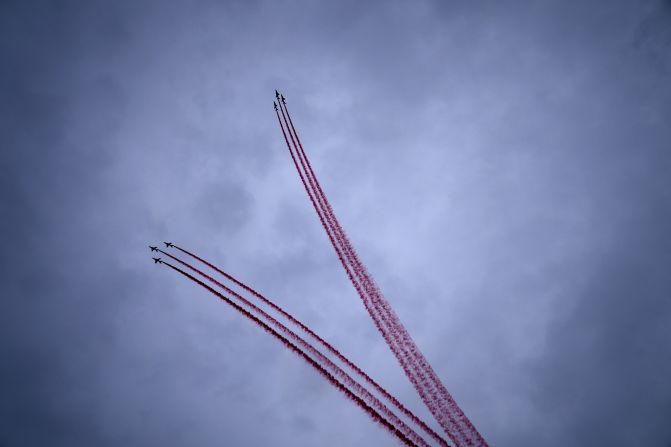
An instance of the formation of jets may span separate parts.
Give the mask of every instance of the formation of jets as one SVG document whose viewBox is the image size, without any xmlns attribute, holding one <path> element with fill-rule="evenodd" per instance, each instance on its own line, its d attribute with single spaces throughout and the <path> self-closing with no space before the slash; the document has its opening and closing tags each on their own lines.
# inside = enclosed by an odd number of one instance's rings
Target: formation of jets
<svg viewBox="0 0 671 447">
<path fill-rule="evenodd" d="M 274 110 L 277 111 L 277 102 L 278 104 L 281 99 L 282 104 L 286 104 L 285 99 L 283 95 L 279 94 L 277 90 L 275 90 L 276 100 L 278 101 L 273 103 L 274 107 Z"/>
<path fill-rule="evenodd" d="M 149 245 L 148 247 L 150 248 L 151 252 L 158 252 L 160 251 L 158 247 Z M 163 262 L 160 257 L 158 258 L 151 258 L 153 259 L 155 264 L 159 264 L 163 263 Z M 175 245 L 171 242 L 164 242 L 165 246 L 168 248 L 175 247 Z"/>
</svg>

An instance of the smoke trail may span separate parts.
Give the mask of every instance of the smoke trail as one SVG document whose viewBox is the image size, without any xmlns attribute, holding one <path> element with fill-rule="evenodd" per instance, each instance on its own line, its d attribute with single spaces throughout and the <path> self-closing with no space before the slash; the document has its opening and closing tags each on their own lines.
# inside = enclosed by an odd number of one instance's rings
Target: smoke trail
<svg viewBox="0 0 671 447">
<path fill-rule="evenodd" d="M 458 444 L 486 446 L 486 442 L 455 402 L 413 340 L 375 283 L 372 277 L 358 257 L 344 231 L 340 225 L 317 179 L 301 144 L 287 108 L 286 114 L 288 118 L 287 129 L 295 134 L 298 145 L 291 136 L 306 174 L 330 225 L 334 231 L 344 253 L 353 269 L 363 284 L 365 290 L 371 294 L 371 298 L 376 309 L 380 314 L 385 325 L 394 335 L 394 340 L 401 344 L 404 354 L 410 353 L 414 370 L 419 372 L 422 387 L 426 388 L 432 399 L 426 399 L 424 394 L 420 388 L 416 387 L 420 395 L 443 428 L 453 441 Z M 403 365 L 394 346 L 389 346 Z M 307 170 L 302 162 L 303 157 L 307 165 Z M 429 383 L 424 378 L 428 375 Z M 438 412 L 436 406 L 441 409 Z M 286 104 L 283 109 L 283 115 Z"/>
<path fill-rule="evenodd" d="M 398 428 L 414 442 L 423 447 L 429 447 L 425 440 L 406 424 L 401 420 L 385 405 L 381 402 L 364 387 L 338 366 L 325 356 L 312 345 L 293 331 L 273 317 L 225 285 L 186 262 L 160 249 L 158 251 L 176 261 L 221 288 L 227 293 L 232 295 L 246 306 L 251 309 L 281 332 L 290 338 L 306 352 L 310 354 L 323 366 L 325 366 L 368 403 L 374 407 L 397 428 Z"/>
<path fill-rule="evenodd" d="M 301 151 L 294 139 L 285 115 L 285 106 L 280 105 L 283 117 L 290 135 L 292 142 L 300 161 L 303 171 L 299 170 L 294 158 L 294 163 L 306 190 L 325 229 L 329 234 L 329 229 L 324 226 L 324 220 L 322 214 L 326 217 L 330 230 L 338 241 L 340 248 L 345 254 L 352 271 L 360 285 L 355 282 L 351 275 L 348 271 L 348 276 L 357 290 L 365 306 L 368 300 L 373 304 L 366 309 L 372 309 L 374 313 L 369 312 L 374 321 L 382 323 L 376 325 L 399 362 L 407 376 L 424 402 L 436 418 L 451 414 L 441 407 L 439 397 L 421 368 L 413 360 L 413 354 L 403 342 L 398 330 L 388 319 L 388 314 L 378 302 L 379 298 L 375 284 L 371 282 L 368 273 L 356 257 L 353 261 L 351 253 L 353 249 L 334 215 L 324 194 L 320 195 L 314 185 L 301 155 L 308 160 L 300 144 Z M 312 193 L 307 187 L 303 175 L 304 171 L 312 188 Z M 456 442 L 455 437 L 464 434 L 453 435 L 450 430 L 446 433 Z M 339 253 L 339 247 L 333 243 L 333 238 L 329 235 L 332 244 L 337 253 Z M 318 197 L 319 209 L 315 204 L 313 194 Z M 366 296 L 361 295 L 360 286 L 363 286 Z M 451 426 L 455 426 L 455 422 L 451 421 Z M 324 200 L 327 205 L 322 205 Z M 347 266 L 343 265 L 347 272 Z M 285 136 L 285 141 L 289 144 Z M 386 330 L 381 328 L 386 326 Z"/>
<path fill-rule="evenodd" d="M 187 250 L 174 244 L 173 247 L 190 257 L 200 262 L 209 267 L 257 298 L 278 312 L 310 336 L 335 356 L 357 374 L 383 396 L 393 405 L 428 434 L 442 446 L 448 446 L 447 442 L 424 422 L 408 409 L 395 397 L 391 394 L 355 364 L 342 354 L 333 346 L 322 338 L 303 323 L 282 308 L 271 301 L 255 290 L 248 286 L 210 262 Z M 182 261 L 162 250 L 158 250 L 181 263 Z M 196 269 L 194 270 L 206 277 L 208 277 Z M 216 280 L 211 279 L 212 282 L 219 284 Z M 189 264 L 188 267 L 194 269 Z"/>
<path fill-rule="evenodd" d="M 359 260 L 343 229 L 340 225 L 316 177 L 291 120 L 286 106 L 281 101 L 280 108 L 288 131 L 302 167 L 303 171 L 299 170 L 294 160 L 297 169 L 302 180 L 304 172 L 312 189 L 311 193 L 303 183 L 313 204 L 315 203 L 312 194 L 317 198 L 319 209 L 315 206 L 317 212 L 323 222 L 321 215 L 325 216 L 328 225 L 334 235 L 354 274 L 369 298 L 373 309 L 381 323 L 388 330 L 380 330 L 383 336 L 388 335 L 393 340 L 393 344 L 388 341 L 386 336 L 387 343 L 430 411 L 437 417 L 450 413 L 440 406 L 441 402 L 435 390 L 424 372 L 413 359 L 414 355 L 413 349 L 415 345 L 410 345 L 401 337 L 402 333 L 394 323 L 395 315 L 391 314 L 390 309 L 384 305 L 386 301 L 381 299 L 379 290 L 366 269 Z M 452 425 L 457 424 L 451 420 Z M 334 246 L 337 252 L 338 247 Z M 453 439 L 455 438 L 448 432 Z"/>
<path fill-rule="evenodd" d="M 415 387 L 427 406 L 453 441 L 459 445 L 473 445 L 472 437 L 481 437 L 461 411 L 435 374 L 433 370 L 418 349 L 389 304 L 384 298 L 368 271 L 359 260 L 357 255 L 339 224 L 321 187 L 318 186 L 327 210 L 331 217 L 332 224 L 340 234 L 339 240 L 344 246 L 343 250 L 349 262 L 353 264 L 359 278 L 363 277 L 362 282 L 366 291 L 370 293 L 375 307 L 380 314 L 385 325 L 390 331 L 405 357 L 411 356 L 409 360 L 422 387 Z M 304 157 L 308 164 L 308 168 L 318 185 L 318 181 L 312 170 L 306 155 L 300 144 Z M 471 434 L 466 434 L 462 425 L 466 425 Z M 431 382 L 427 378 L 427 374 L 431 378 Z M 394 347 L 390 346 L 396 355 Z"/>
<path fill-rule="evenodd" d="M 328 226 L 325 222 L 320 209 L 317 205 L 310 190 L 307 185 L 302 172 L 299 168 L 285 133 L 283 124 L 276 112 L 285 140 L 295 166 L 298 172 L 304 187 L 317 213 L 321 223 L 326 232 L 347 275 L 357 291 L 363 302 L 366 309 L 373 320 L 376 326 L 401 365 L 409 379 L 433 414 L 440 414 L 435 405 L 438 396 L 433 395 L 427 397 L 425 389 L 430 389 L 430 385 L 427 383 L 426 378 L 420 369 L 410 361 L 410 356 L 401 349 L 397 343 L 398 335 L 391 326 L 389 330 L 382 329 L 382 324 L 389 326 L 384 316 L 380 314 L 376 307 L 370 305 L 372 301 L 369 294 L 363 292 L 357 280 L 354 279 L 353 275 L 343 257 L 338 245 L 335 242 Z M 448 436 L 452 437 L 452 433 L 448 431 Z M 357 273 L 356 269 L 352 269 L 354 273 Z M 368 285 L 364 282 L 364 286 Z M 421 385 L 419 381 L 423 382 Z"/>
<path fill-rule="evenodd" d="M 308 181 L 324 215 L 350 266 L 372 301 L 383 322 L 389 328 L 398 347 L 404 351 L 407 357 L 408 344 L 402 338 L 403 334 L 399 332 L 393 322 L 397 317 L 393 314 L 393 310 L 383 298 L 379 289 L 364 265 L 360 261 L 356 252 L 344 230 L 340 225 L 330 204 L 313 170 L 309 160 L 303 148 L 290 116 L 287 106 L 282 102 L 280 106 L 282 114 L 296 151 Z M 420 377 L 420 381 L 429 385 L 421 370 L 415 371 Z M 434 400 L 438 397 L 434 395 Z M 412 349 L 412 345 L 408 347 Z"/>
<path fill-rule="evenodd" d="M 345 261 L 341 252 L 334 240 L 324 219 L 307 185 L 302 172 L 299 167 L 288 140 L 281 120 L 277 111 L 276 112 L 279 123 L 295 167 L 298 172 L 304 187 L 317 213 L 321 223 L 328 236 L 331 243 L 334 248 L 339 259 L 345 270 L 348 277 L 355 287 L 375 325 L 382 334 L 386 341 L 391 347 L 391 341 L 388 340 L 388 334 L 384 331 L 381 328 L 379 319 L 368 301 L 366 293 L 364 294 Z"/>
<path fill-rule="evenodd" d="M 379 423 L 406 445 L 413 447 L 419 447 L 408 438 L 408 437 L 370 406 L 362 399 L 347 388 L 325 369 L 298 347 L 283 336 L 249 312 L 225 296 L 192 275 L 169 263 L 162 261 L 162 263 L 190 279 L 221 299 L 282 343 L 289 349 L 301 357 L 334 386 L 366 412 L 370 415 L 373 420 Z"/>
<path fill-rule="evenodd" d="M 390 322 L 390 310 L 384 306 L 384 300 L 380 303 L 379 291 L 366 269 L 359 260 L 347 237 L 336 218 L 330 205 L 318 182 L 300 142 L 292 121 L 287 122 L 288 110 L 284 103 L 280 101 L 280 108 L 284 122 L 301 165 L 302 171 L 298 167 L 294 158 L 294 163 L 306 190 L 324 227 L 328 234 L 330 229 L 338 243 L 338 247 L 333 242 L 333 238 L 329 235 L 330 240 L 336 251 L 342 250 L 354 275 L 364 290 L 378 319 L 387 330 L 380 330 L 386 341 L 412 383 L 429 409 L 435 416 L 449 414 L 446 409 L 441 407 L 441 402 L 435 390 L 425 373 L 411 358 L 415 355 L 412 351 L 413 345 L 408 345 L 402 337 L 402 333 L 393 323 L 393 314 Z M 312 192 L 308 189 L 303 176 L 303 172 L 308 179 Z M 352 279 L 351 275 L 347 273 L 356 289 L 357 285 Z M 366 298 L 360 296 L 366 305 Z M 390 338 L 395 343 L 391 343 L 386 338 Z M 324 226 L 324 220 L 323 215 L 328 225 Z M 315 196 L 319 207 L 315 205 Z M 372 313 L 371 317 L 376 318 Z M 288 142 L 284 134 L 288 146 Z"/>
</svg>

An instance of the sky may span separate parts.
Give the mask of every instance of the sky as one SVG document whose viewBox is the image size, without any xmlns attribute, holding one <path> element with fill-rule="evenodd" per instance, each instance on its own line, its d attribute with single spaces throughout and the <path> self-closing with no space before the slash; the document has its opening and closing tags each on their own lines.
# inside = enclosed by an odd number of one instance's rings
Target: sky
<svg viewBox="0 0 671 447">
<path fill-rule="evenodd" d="M 371 321 L 333 252 L 296 174 L 271 107 L 275 88 L 283 92 L 311 162 L 345 230 L 386 296 L 455 399 L 492 446 L 671 446 L 671 125 L 671 3 L 667 0 L 459 2 L 455 1 L 324 2 L 302 1 L 64 1 L 0 2 L 0 198 L 1 202 L 0 446 L 288 446 L 397 445 L 396 441 L 291 352 L 205 291 L 151 262 L 148 245 L 169 239 L 214 261 L 306 322 L 423 417 L 430 417 Z"/>
</svg>

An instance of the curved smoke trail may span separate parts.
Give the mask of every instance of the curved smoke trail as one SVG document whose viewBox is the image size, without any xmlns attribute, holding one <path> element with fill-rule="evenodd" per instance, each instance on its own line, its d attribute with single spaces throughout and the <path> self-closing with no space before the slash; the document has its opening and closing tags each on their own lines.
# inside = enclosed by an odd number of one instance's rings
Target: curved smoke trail
<svg viewBox="0 0 671 447">
<path fill-rule="evenodd" d="M 309 354 L 323 367 L 342 380 L 349 389 L 354 391 L 365 401 L 379 412 L 411 440 L 418 445 L 424 447 L 429 447 L 425 440 L 411 428 L 396 416 L 391 410 L 340 367 L 335 364 L 312 345 L 285 325 L 245 298 L 225 285 L 195 267 L 171 254 L 159 249 L 158 251 L 169 257 L 219 287 L 225 292 L 233 296 L 248 308 L 253 310 L 259 318 L 267 322 L 289 338 L 305 352 Z"/>
<path fill-rule="evenodd" d="M 434 388 L 422 369 L 412 359 L 414 352 L 408 349 L 408 344 L 404 342 L 398 329 L 389 318 L 391 312 L 389 307 L 381 303 L 377 287 L 371 280 L 367 271 L 359 261 L 346 235 L 339 224 L 326 197 L 323 193 L 306 156 L 292 122 L 287 122 L 288 110 L 280 102 L 280 108 L 283 120 L 287 127 L 293 148 L 289 143 L 284 130 L 284 125 L 277 114 L 285 140 L 295 166 L 298 172 L 304 187 L 333 246 L 350 280 L 357 291 L 373 321 L 401 365 L 404 371 L 422 399 L 435 417 L 443 417 L 452 415 L 440 406 L 440 400 Z M 451 430 L 446 433 L 456 442 L 457 435 L 463 437 L 463 433 L 454 434 Z M 451 419 L 449 424 L 440 424 L 443 426 L 454 427 L 457 423 Z M 294 153 L 294 149 L 301 165 L 302 170 L 298 167 Z M 343 259 L 343 255 L 347 260 L 347 264 Z"/>
<path fill-rule="evenodd" d="M 376 315 L 371 317 L 379 319 L 387 331 L 382 331 L 383 335 L 389 334 L 393 344 L 387 340 L 389 346 L 422 399 L 433 414 L 438 417 L 443 417 L 451 414 L 441 407 L 441 402 L 434 387 L 424 372 L 412 358 L 416 356 L 416 347 L 413 343 L 409 343 L 404 335 L 409 336 L 396 323 L 398 318 L 386 301 L 381 297 L 381 293 L 365 266 L 360 262 L 356 252 L 338 221 L 327 198 L 324 193 L 316 177 L 298 136 L 285 104 L 281 102 L 280 109 L 294 148 L 297 154 L 303 169 L 298 175 L 305 174 L 312 190 L 306 190 L 314 205 L 313 195 L 319 204 L 319 208 L 315 207 L 317 213 L 324 215 L 332 234 L 339 243 L 339 248 L 334 245 L 334 249 L 342 251 L 359 283 L 359 287 L 363 287 Z M 455 421 L 450 420 L 451 427 L 455 425 Z M 363 301 L 367 298 L 360 295 Z M 463 437 L 463 432 L 457 434 Z"/>
<path fill-rule="evenodd" d="M 381 415 L 361 398 L 348 389 L 323 367 L 289 340 L 252 314 L 225 296 L 192 275 L 166 262 L 162 261 L 161 263 L 190 279 L 221 299 L 282 343 L 289 349 L 301 357 L 334 386 L 360 407 L 375 421 L 380 424 L 407 446 L 414 447 L 418 446 L 405 435 L 402 431 Z"/>
<path fill-rule="evenodd" d="M 340 244 L 340 250 L 335 246 L 333 238 L 328 235 L 342 263 L 342 256 L 339 251 L 344 252 L 350 266 L 364 286 L 383 324 L 392 337 L 388 336 L 372 315 L 376 325 L 394 353 L 427 406 L 448 435 L 457 445 L 480 446 L 487 446 L 487 443 L 456 403 L 424 356 L 418 348 L 359 258 L 338 221 L 316 177 L 299 139 L 288 111 L 284 114 L 286 107 L 281 101 L 280 105 L 284 119 L 303 168 L 301 172 L 294 158 L 294 163 L 306 190 L 327 232 L 321 213 L 325 215 L 328 225 Z M 303 178 L 303 171 L 320 205 L 321 214 Z M 358 293 L 361 286 L 357 286 L 347 268 L 344 266 Z M 412 365 L 413 375 L 405 366 L 409 361 Z M 390 343 L 390 337 L 397 343 Z M 296 137 L 294 142 L 292 130 Z M 285 141 L 289 144 L 285 134 Z"/>
<path fill-rule="evenodd" d="M 260 293 L 210 262 L 191 252 L 177 245 L 171 244 L 174 248 L 207 266 L 260 300 L 267 305 L 279 313 L 310 336 L 318 343 L 335 356 L 384 397 L 395 407 L 442 446 L 448 446 L 448 443 L 422 420 L 403 405 L 396 397 L 392 395 L 365 372 L 324 339 L 303 323 L 288 312 L 268 299 Z M 162 250 L 158 250 L 174 259 L 177 259 Z"/>
</svg>

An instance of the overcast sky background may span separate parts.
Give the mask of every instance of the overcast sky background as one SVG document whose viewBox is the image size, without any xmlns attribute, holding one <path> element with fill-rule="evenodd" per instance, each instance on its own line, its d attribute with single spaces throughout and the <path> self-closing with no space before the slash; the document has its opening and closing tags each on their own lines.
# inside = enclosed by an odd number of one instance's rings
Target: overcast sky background
<svg viewBox="0 0 671 447">
<path fill-rule="evenodd" d="M 136 446 L 395 445 L 394 440 L 297 357 L 205 291 L 151 262 L 147 244 L 170 239 L 215 261 L 303 319 L 419 413 L 428 416 L 344 274 L 295 173 L 272 110 L 274 88 L 284 92 L 305 147 L 343 225 L 383 291 L 457 401 L 492 446 L 671 446 L 671 2 L 655 0 L 589 2 L 573 0 L 525 2 L 394 1 L 390 2 L 34 1 L 0 3 L 0 164 L 2 296 L 0 314 L 0 446 Z"/>
</svg>

